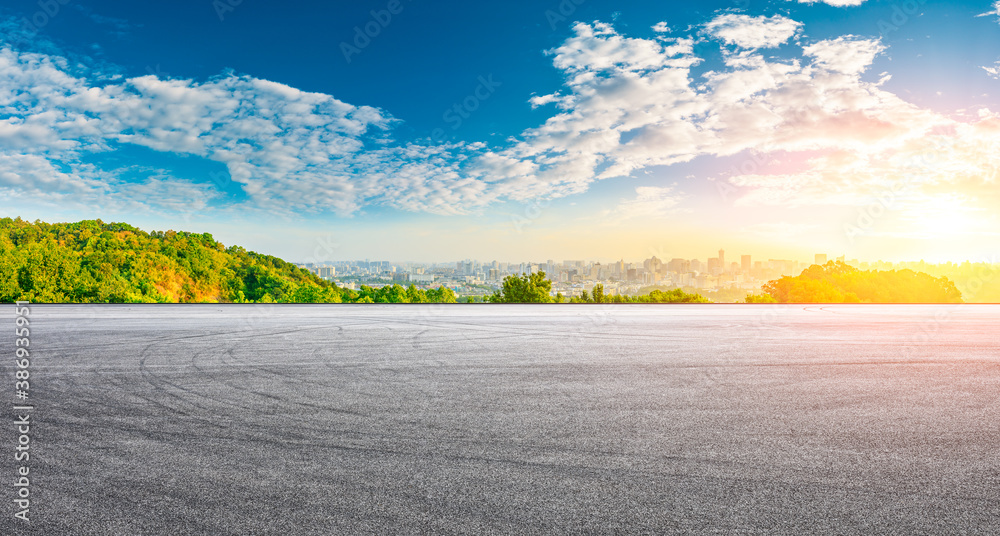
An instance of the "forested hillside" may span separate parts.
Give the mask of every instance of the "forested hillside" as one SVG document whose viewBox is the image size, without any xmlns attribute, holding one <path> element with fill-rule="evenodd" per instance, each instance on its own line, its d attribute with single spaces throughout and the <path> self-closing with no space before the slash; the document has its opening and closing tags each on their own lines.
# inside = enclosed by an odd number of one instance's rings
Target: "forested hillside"
<svg viewBox="0 0 1000 536">
<path fill-rule="evenodd" d="M 813 265 L 794 277 L 786 276 L 763 285 L 762 290 L 775 301 L 782 303 L 962 303 L 962 295 L 953 282 L 945 277 L 935 277 L 928 274 L 907 269 L 882 271 L 876 270 L 860 270 L 841 262 L 831 261 L 824 265 Z M 753 296 L 746 301 L 761 301 L 759 296 Z"/>
<path fill-rule="evenodd" d="M 0 220 L 0 302 L 22 300 L 49 303 L 224 302 L 287 302 L 310 303 L 370 302 L 455 302 L 455 293 L 446 288 L 427 291 L 395 285 L 377 289 L 362 287 L 360 291 L 344 289 L 282 259 L 249 251 L 237 246 L 226 247 L 208 234 L 169 231 L 148 233 L 124 223 L 106 223 L 99 220 L 52 224 L 4 218 Z"/>
</svg>

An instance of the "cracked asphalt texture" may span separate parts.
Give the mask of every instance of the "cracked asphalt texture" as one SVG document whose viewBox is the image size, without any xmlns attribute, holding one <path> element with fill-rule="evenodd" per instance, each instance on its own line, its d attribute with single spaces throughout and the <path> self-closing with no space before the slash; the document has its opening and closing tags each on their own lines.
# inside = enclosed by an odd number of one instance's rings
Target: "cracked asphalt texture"
<svg viewBox="0 0 1000 536">
<path fill-rule="evenodd" d="M 3 511 L 0 534 L 142 535 L 151 534 L 999 534 L 1000 516 L 1000 306 L 730 305 L 519 306 L 464 305 L 31 305 L 31 525 L 14 520 L 14 447 L 13 306 L 0 343 L 9 353 L 0 365 L 3 422 L 9 423 L 0 438 Z"/>
</svg>

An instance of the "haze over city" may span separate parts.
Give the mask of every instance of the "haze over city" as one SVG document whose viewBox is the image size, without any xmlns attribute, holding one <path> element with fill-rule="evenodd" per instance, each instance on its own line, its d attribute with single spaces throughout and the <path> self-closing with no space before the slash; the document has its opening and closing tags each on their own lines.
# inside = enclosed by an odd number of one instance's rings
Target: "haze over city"
<svg viewBox="0 0 1000 536">
<path fill-rule="evenodd" d="M 809 262 L 790 259 L 756 259 L 748 254 L 727 257 L 721 248 L 714 257 L 689 259 L 677 257 L 661 259 L 655 255 L 637 262 L 621 259 L 611 262 L 580 260 L 556 260 L 511 262 L 467 259 L 454 262 L 428 263 L 369 259 L 336 261 L 313 259 L 297 265 L 345 289 L 356 290 L 364 286 L 403 285 L 425 290 L 443 287 L 452 288 L 459 298 L 483 301 L 491 294 L 502 289 L 507 278 L 542 273 L 551 283 L 550 294 L 570 298 L 585 296 L 599 287 L 602 294 L 632 296 L 648 294 L 654 289 L 685 289 L 704 293 L 719 302 L 743 301 L 748 296 L 760 293 L 764 285 L 786 276 L 795 276 L 811 266 L 823 266 L 833 262 L 861 270 L 911 270 L 952 278 L 970 301 L 992 301 L 997 295 L 994 291 L 982 294 L 982 284 L 995 281 L 998 267 L 995 263 L 954 263 L 934 264 L 923 261 L 901 262 L 880 261 L 870 262 L 818 253 Z"/>
</svg>

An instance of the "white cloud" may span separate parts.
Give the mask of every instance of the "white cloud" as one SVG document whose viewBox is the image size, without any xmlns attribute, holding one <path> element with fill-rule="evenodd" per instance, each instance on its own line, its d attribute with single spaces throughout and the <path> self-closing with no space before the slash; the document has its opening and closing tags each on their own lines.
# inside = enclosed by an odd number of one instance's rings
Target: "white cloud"
<svg viewBox="0 0 1000 536">
<path fill-rule="evenodd" d="M 699 75 L 691 70 L 702 62 L 690 37 L 628 38 L 603 23 L 576 24 L 573 35 L 548 53 L 565 80 L 559 92 L 531 97 L 531 106 L 551 105 L 552 116 L 504 146 L 464 143 L 432 146 L 398 142 L 391 137 L 397 120 L 386 112 L 248 76 L 224 75 L 203 82 L 146 76 L 98 84 L 57 56 L 0 50 L 0 191 L 8 198 L 123 206 L 138 203 L 153 210 L 180 210 L 181 205 L 202 208 L 221 195 L 208 181 L 180 180 L 159 169 L 132 183 L 87 161 L 85 156 L 112 151 L 123 143 L 165 152 L 192 155 L 224 164 L 247 198 L 238 208 L 284 213 L 332 210 L 346 215 L 373 205 L 444 214 L 465 213 L 501 200 L 565 196 L 586 191 L 594 181 L 688 161 L 700 156 L 726 156 L 748 152 L 802 154 L 789 169 L 761 169 L 728 178 L 741 191 L 738 203 L 748 205 L 849 204 L 863 202 L 907 176 L 906 190 L 919 200 L 930 202 L 929 192 L 944 185 L 979 189 L 1000 165 L 1000 119 L 987 110 L 973 123 L 961 123 L 911 104 L 862 77 L 884 46 L 877 40 L 846 36 L 807 44 L 784 60 L 765 55 L 758 49 L 786 43 L 802 24 L 780 16 L 756 18 L 731 14 L 718 17 L 704 27 L 719 40 L 740 50 L 724 50 L 722 66 Z M 672 188 L 642 187 L 633 199 L 623 200 L 614 214 L 655 218 L 676 209 L 684 194 Z M 931 153 L 937 158 L 933 169 L 908 169 L 910 160 Z M 984 194 L 984 203 L 1000 201 Z"/>
<path fill-rule="evenodd" d="M 558 103 L 561 99 L 558 94 L 549 94 L 551 95 L 538 96 L 534 96 L 529 99 L 529 102 L 532 106 L 534 108 L 552 103 Z"/>
<path fill-rule="evenodd" d="M 666 22 L 661 21 L 656 24 L 652 26 L 652 30 L 657 33 L 667 33 L 672 32 Z"/>
<path fill-rule="evenodd" d="M 630 220 L 648 221 L 661 219 L 675 212 L 683 197 L 674 191 L 673 187 L 659 187 L 645 186 L 635 188 L 635 197 L 630 199 L 622 199 L 616 208 L 608 212 L 604 216 L 613 223 L 620 223 Z"/>
<path fill-rule="evenodd" d="M 858 6 L 862 4 L 865 0 L 788 0 L 791 1 L 797 1 L 801 3 L 811 4 L 819 2 L 820 3 L 824 3 L 836 7 L 841 7 Z"/>
<path fill-rule="evenodd" d="M 977 17 L 982 17 L 994 15 L 1000 17 L 1000 0 L 996 0 L 992 5 L 992 10 L 977 15 Z"/>
<path fill-rule="evenodd" d="M 777 15 L 769 17 L 760 16 L 756 17 L 740 14 L 727 13 L 720 15 L 705 25 L 705 29 L 707 33 L 729 44 L 748 49 L 769 48 L 778 46 L 786 42 L 797 33 L 802 23 Z"/>
<path fill-rule="evenodd" d="M 884 47 L 879 41 L 848 36 L 804 45 L 800 59 L 776 60 L 751 50 L 724 56 L 728 69 L 705 73 L 700 81 L 690 71 L 700 60 L 689 43 L 680 42 L 660 50 L 643 64 L 662 67 L 637 69 L 613 67 L 603 58 L 587 63 L 591 51 L 614 49 L 602 40 L 618 41 L 618 36 L 605 32 L 579 32 L 572 52 L 575 62 L 562 62 L 557 49 L 553 63 L 564 66 L 566 86 L 554 101 L 562 111 L 538 128 L 527 131 L 518 145 L 497 153 L 510 161 L 532 163 L 513 172 L 511 166 L 489 169 L 488 175 L 518 185 L 522 192 L 548 191 L 558 195 L 585 190 L 591 180 L 627 175 L 641 169 L 689 161 L 700 155 L 723 156 L 755 151 L 767 154 L 814 155 L 807 158 L 785 158 L 794 163 L 731 177 L 729 181 L 739 189 L 738 204 L 793 206 L 830 205 L 855 206 L 867 203 L 888 191 L 897 191 L 916 211 L 933 204 L 932 188 L 955 188 L 962 179 L 968 189 L 981 188 L 985 177 L 996 177 L 1000 164 L 987 154 L 1000 143 L 1000 122 L 991 114 L 980 114 L 980 120 L 967 125 L 914 105 L 881 88 L 885 74 L 875 83 L 861 78 Z M 935 159 L 932 166 L 922 163 L 931 156 Z"/>
<path fill-rule="evenodd" d="M 618 35 L 609 25 L 597 23 L 593 25 L 578 23 L 573 27 L 576 34 L 550 53 L 555 55 L 554 65 L 561 70 L 570 71 L 589 70 L 609 70 L 618 69 L 632 71 L 663 68 L 665 59 L 662 53 L 662 47 L 658 42 L 644 39 L 628 38 Z"/>
<path fill-rule="evenodd" d="M 749 50 L 729 58 L 730 70 L 705 73 L 703 87 L 692 86 L 691 67 L 698 63 L 691 41 L 679 41 L 656 49 L 654 40 L 638 48 L 649 51 L 643 66 L 660 65 L 656 68 L 630 69 L 593 51 L 619 50 L 622 37 L 604 32 L 602 36 L 580 27 L 571 47 L 556 48 L 554 62 L 566 72 L 566 91 L 552 99 L 564 110 L 539 127 L 528 131 L 518 145 L 501 153 L 510 159 L 531 161 L 538 166 L 517 179 L 522 185 L 535 181 L 542 188 L 553 185 L 557 178 L 567 190 L 580 191 L 591 179 L 626 175 L 639 168 L 688 161 L 699 155 L 731 155 L 748 149 L 797 151 L 847 148 L 871 152 L 921 134 L 931 113 L 922 112 L 875 85 L 861 81 L 858 75 L 881 46 L 877 42 L 849 39 L 821 42 L 809 48 L 816 61 L 804 66 L 799 61 L 771 61 Z M 840 49 L 840 57 L 827 55 Z"/>
<path fill-rule="evenodd" d="M 82 154 L 109 151 L 117 144 L 133 144 L 164 152 L 195 155 L 226 164 L 231 176 L 251 198 L 251 204 L 268 211 L 333 210 L 347 214 L 382 196 L 382 191 L 397 191 L 406 178 L 435 157 L 432 150 L 403 146 L 385 147 L 386 132 L 395 120 L 378 109 L 350 105 L 332 97 L 250 77 L 230 75 L 202 83 L 145 76 L 99 87 L 69 73 L 65 60 L 40 54 L 21 54 L 8 49 L 0 50 L 0 111 L 6 118 L 0 121 L 0 151 L 41 159 L 50 158 L 73 168 L 68 174 L 50 165 L 21 166 L 18 179 L 24 189 L 33 180 L 41 186 L 79 176 L 78 187 L 89 186 L 90 194 L 121 197 L 146 192 L 191 192 L 187 187 L 168 189 L 148 181 L 147 188 L 115 180 L 79 162 Z M 435 167 L 426 178 L 431 182 L 453 163 Z M 367 178 L 367 173 L 385 178 L 387 185 Z M 113 187 L 105 191 L 97 187 L 103 180 Z"/>
<path fill-rule="evenodd" d="M 993 78 L 1000 79 L 1000 60 L 992 66 L 982 66 L 981 68 L 985 70 L 988 74 L 992 76 Z"/>
<path fill-rule="evenodd" d="M 44 156 L 33 154 L 0 154 L 0 188 L 8 195 L 31 197 L 52 197 L 62 199 L 68 196 L 84 195 L 90 191 L 99 190 L 102 186 L 101 182 L 89 180 L 76 174 L 67 173 L 59 169 Z"/>
<path fill-rule="evenodd" d="M 876 56 L 886 49 L 878 40 L 857 38 L 853 36 L 843 36 L 835 39 L 821 41 L 803 48 L 804 54 L 813 57 L 817 64 L 829 70 L 850 74 L 861 73 L 869 67 Z"/>
</svg>

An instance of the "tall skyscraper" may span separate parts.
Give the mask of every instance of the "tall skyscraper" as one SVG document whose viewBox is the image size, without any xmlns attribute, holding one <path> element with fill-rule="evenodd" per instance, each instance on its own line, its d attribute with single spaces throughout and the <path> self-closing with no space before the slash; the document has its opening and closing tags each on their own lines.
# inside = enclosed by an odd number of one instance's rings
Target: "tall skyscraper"
<svg viewBox="0 0 1000 536">
<path fill-rule="evenodd" d="M 752 264 L 751 261 L 751 255 L 741 255 L 741 270 L 744 272 L 750 272 Z"/>
<path fill-rule="evenodd" d="M 719 253 L 719 266 L 725 269 L 726 264 L 725 263 L 725 253 L 723 249 L 720 249 L 718 253 Z"/>
</svg>

